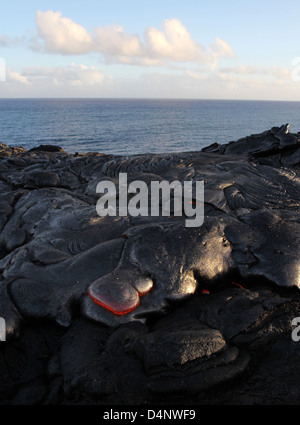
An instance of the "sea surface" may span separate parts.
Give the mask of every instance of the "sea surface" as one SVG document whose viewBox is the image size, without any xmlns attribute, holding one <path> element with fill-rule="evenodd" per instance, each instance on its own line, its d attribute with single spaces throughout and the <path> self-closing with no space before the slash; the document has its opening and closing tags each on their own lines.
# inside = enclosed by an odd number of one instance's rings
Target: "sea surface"
<svg viewBox="0 0 300 425">
<path fill-rule="evenodd" d="M 226 143 L 252 134 L 256 134 L 276 126 L 280 126 L 287 123 L 291 124 L 291 132 L 300 133 L 300 102 L 237 101 L 227 100 L 153 100 L 63 99 L 0 99 L 0 142 L 13 146 L 22 146 L 28 149 L 44 144 L 52 144 L 60 146 L 70 153 L 81 152 L 97 152 L 126 155 L 146 153 L 163 153 L 185 151 L 197 151 L 213 143 Z"/>
</svg>

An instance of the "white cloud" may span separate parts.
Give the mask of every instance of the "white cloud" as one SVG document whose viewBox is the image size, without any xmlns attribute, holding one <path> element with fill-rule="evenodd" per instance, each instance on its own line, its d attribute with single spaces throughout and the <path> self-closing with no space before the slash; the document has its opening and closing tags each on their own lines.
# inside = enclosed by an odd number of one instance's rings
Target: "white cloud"
<svg viewBox="0 0 300 425">
<path fill-rule="evenodd" d="M 194 40 L 192 38 L 185 26 L 178 19 L 164 20 L 163 31 L 153 27 L 148 28 L 146 32 L 146 39 L 148 42 L 148 49 L 151 57 L 158 58 L 167 59 L 174 62 L 187 62 L 202 63 L 212 65 L 216 65 L 221 58 L 231 58 L 235 57 L 233 50 L 227 42 L 217 37 L 214 43 L 206 50 L 201 44 Z"/>
<path fill-rule="evenodd" d="M 92 35 L 84 27 L 67 18 L 61 16 L 61 12 L 55 12 L 50 10 L 45 12 L 38 11 L 36 15 L 36 22 L 39 39 L 43 41 L 43 47 L 46 52 L 66 55 L 83 54 L 98 52 L 104 55 L 107 62 L 112 62 L 148 66 L 159 66 L 172 63 L 192 62 L 205 64 L 214 67 L 223 57 L 234 57 L 234 53 L 231 47 L 223 40 L 216 38 L 215 42 L 206 50 L 198 41 L 194 40 L 189 32 L 179 19 L 164 20 L 162 30 L 155 27 L 148 27 L 145 31 L 144 41 L 138 34 L 127 33 L 121 25 L 111 25 L 97 28 Z M 36 39 L 32 46 L 37 49 Z"/>
<path fill-rule="evenodd" d="M 235 54 L 231 46 L 225 41 L 218 37 L 217 37 L 214 44 L 211 47 L 211 49 L 214 53 L 216 57 L 220 58 L 224 57 L 225 58 L 235 58 Z"/>
<path fill-rule="evenodd" d="M 96 67 L 72 63 L 65 67 L 29 66 L 24 68 L 18 72 L 11 69 L 7 69 L 7 77 L 5 82 L 0 83 L 0 97 L 89 97 L 110 97 L 112 91 L 114 87 L 114 81 L 112 77 Z"/>
<path fill-rule="evenodd" d="M 291 73 L 288 69 L 279 67 L 263 67 L 261 68 L 249 66 L 217 70 L 210 72 L 201 70 L 193 72 L 189 71 L 185 73 L 190 82 L 189 86 L 192 87 L 196 98 L 235 99 L 251 99 L 256 100 L 260 99 L 271 100 L 298 100 L 297 95 L 299 92 L 299 83 L 294 82 L 291 77 Z M 188 87 L 187 81 L 185 86 Z"/>
<path fill-rule="evenodd" d="M 220 73 L 227 74 L 246 75 L 271 76 L 275 77 L 279 79 L 291 79 L 291 72 L 288 68 L 284 67 L 279 67 L 275 66 L 271 67 L 244 66 L 237 66 L 239 67 L 224 68 L 220 68 Z"/>
<path fill-rule="evenodd" d="M 16 46 L 22 44 L 24 40 L 22 39 L 24 38 L 14 37 L 9 37 L 9 36 L 2 34 L 4 35 L 0 35 L 0 46 L 3 47 L 7 47 Z"/>
<path fill-rule="evenodd" d="M 79 54 L 83 54 L 93 49 L 93 37 L 87 32 L 85 28 L 68 18 L 61 16 L 61 12 L 56 12 L 48 10 L 47 12 L 37 11 L 36 18 L 36 23 L 39 37 L 43 39 L 45 43 L 45 51 L 51 53 L 59 53 L 68 55 Z"/>
<path fill-rule="evenodd" d="M 164 20 L 163 30 L 160 30 L 154 27 L 149 27 L 146 32 L 146 37 L 149 57 L 167 59 L 176 62 L 196 62 L 205 60 L 205 49 L 197 42 L 192 39 L 188 31 L 178 19 Z"/>
<path fill-rule="evenodd" d="M 88 87 L 97 85 L 101 85 L 107 80 L 111 80 L 111 77 L 107 75 L 99 69 L 93 66 L 91 67 L 81 64 L 79 65 L 72 63 L 66 67 L 25 67 L 22 72 L 22 77 L 28 79 L 26 80 L 35 85 L 53 85 L 51 84 L 66 86 Z"/>
<path fill-rule="evenodd" d="M 6 81 L 9 83 L 16 83 L 24 85 L 29 85 L 31 84 L 27 77 L 9 68 L 6 70 Z"/>
<path fill-rule="evenodd" d="M 131 88 L 132 92 L 136 93 L 141 97 L 148 97 L 155 98 L 160 97 L 204 99 L 249 99 L 256 100 L 260 99 L 279 100 L 297 100 L 297 94 L 299 85 L 291 80 L 284 80 L 279 83 L 276 79 L 272 78 L 265 79 L 261 76 L 225 74 L 218 71 L 213 71 L 208 70 L 200 72 L 187 71 L 181 74 L 149 73 L 145 73 L 138 82 L 132 82 Z"/>
<path fill-rule="evenodd" d="M 213 71 L 203 68 L 193 71 L 188 70 L 180 73 L 168 72 L 146 72 L 139 76 L 116 77 L 113 79 L 97 68 L 84 65 L 77 65 L 73 63 L 66 67 L 27 67 L 18 73 L 9 69 L 9 80 L 0 84 L 0 97 L 89 97 L 93 98 L 106 97 L 166 98 L 225 99 L 241 99 L 298 100 L 299 84 L 290 79 L 279 80 L 271 76 L 267 77 L 254 74 L 249 75 L 245 74 L 223 73 L 217 70 Z"/>
<path fill-rule="evenodd" d="M 143 56 L 143 46 L 140 39 L 138 35 L 126 33 L 122 26 L 114 25 L 102 27 L 97 28 L 96 32 L 95 41 L 95 49 L 100 52 L 101 52 L 109 58 L 113 58 L 114 57 L 122 59 L 122 57 L 139 57 Z"/>
<path fill-rule="evenodd" d="M 211 63 L 212 69 L 216 68 L 221 59 L 226 58 L 234 58 L 236 57 L 234 52 L 231 46 L 225 41 L 217 37 L 214 43 L 210 46 L 209 50 L 210 50 L 209 56 Z"/>
</svg>

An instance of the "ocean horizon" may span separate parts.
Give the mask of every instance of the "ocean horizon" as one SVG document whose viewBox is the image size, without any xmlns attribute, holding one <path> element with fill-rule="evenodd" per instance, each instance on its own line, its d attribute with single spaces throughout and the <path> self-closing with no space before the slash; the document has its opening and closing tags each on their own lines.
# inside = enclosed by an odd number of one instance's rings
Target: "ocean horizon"
<svg viewBox="0 0 300 425">
<path fill-rule="evenodd" d="M 47 144 L 57 145 L 71 153 L 80 152 L 84 153 L 95 152 L 118 155 L 128 155 L 150 153 L 163 153 L 187 151 L 199 151 L 213 143 L 223 144 L 288 123 L 291 125 L 291 131 L 296 133 L 300 131 L 300 102 L 292 101 L 217 100 L 177 99 L 124 99 L 68 98 L 25 98 L 23 99 L 0 99 L 0 142 L 12 146 L 21 146 L 28 149 Z"/>
</svg>

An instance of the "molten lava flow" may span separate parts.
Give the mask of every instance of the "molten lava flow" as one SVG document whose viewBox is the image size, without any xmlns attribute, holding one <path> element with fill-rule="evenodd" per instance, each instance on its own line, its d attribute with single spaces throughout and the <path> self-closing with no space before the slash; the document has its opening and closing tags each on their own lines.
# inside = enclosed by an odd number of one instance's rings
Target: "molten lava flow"
<svg viewBox="0 0 300 425">
<path fill-rule="evenodd" d="M 103 303 L 96 298 L 88 291 L 88 294 L 93 301 L 98 305 L 104 308 L 109 311 L 118 316 L 124 316 L 130 313 L 136 309 L 140 304 L 140 302 L 139 302 L 133 307 L 129 309 L 124 309 L 120 304 L 120 308 L 121 309 L 117 310 L 110 306 Z"/>
<path fill-rule="evenodd" d="M 119 277 L 114 276 L 114 279 L 105 279 L 104 281 L 100 279 L 94 282 L 89 288 L 87 292 L 92 301 L 114 314 L 118 316 L 124 316 L 135 310 L 140 304 L 140 298 L 150 293 L 153 289 L 154 285 L 152 279 L 148 277 L 139 278 L 135 279 L 129 275 L 128 280 L 132 282 L 122 281 L 118 281 Z"/>
<path fill-rule="evenodd" d="M 234 281 L 230 284 L 237 287 L 241 289 L 245 289 L 241 284 L 235 281 Z"/>
</svg>

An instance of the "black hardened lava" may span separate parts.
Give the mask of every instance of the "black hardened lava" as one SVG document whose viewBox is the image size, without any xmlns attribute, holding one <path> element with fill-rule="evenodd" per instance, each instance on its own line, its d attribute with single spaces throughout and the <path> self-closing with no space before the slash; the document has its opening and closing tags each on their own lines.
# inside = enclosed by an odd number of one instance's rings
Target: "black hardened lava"
<svg viewBox="0 0 300 425">
<path fill-rule="evenodd" d="M 115 156 L 96 153 L 72 155 L 53 145 L 29 150 L 0 145 L 0 316 L 6 322 L 6 341 L 0 342 L 0 404 L 159 404 L 180 402 L 186 404 L 298 404 L 300 400 L 300 345 L 292 337 L 294 319 L 300 316 L 300 134 L 290 134 L 288 124 L 226 145 L 215 144 L 199 152 L 128 156 Z M 117 188 L 120 173 L 127 173 L 128 182 L 141 181 L 149 185 L 154 181 L 205 181 L 205 220 L 201 227 L 187 228 L 185 216 L 153 217 L 100 217 L 95 209 L 99 196 L 95 191 L 100 181 L 111 181 Z"/>
</svg>

